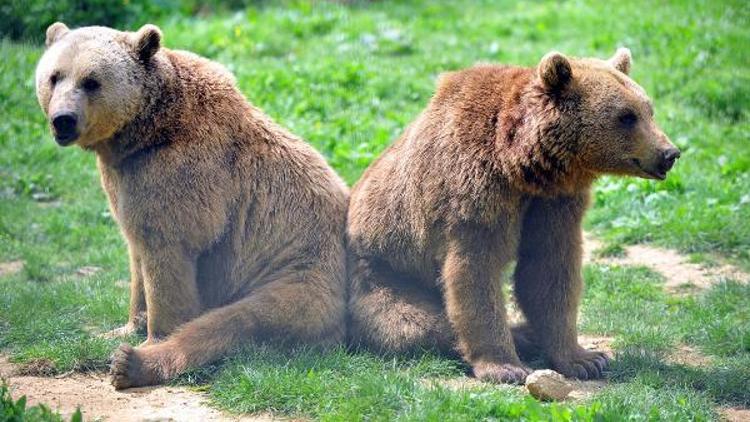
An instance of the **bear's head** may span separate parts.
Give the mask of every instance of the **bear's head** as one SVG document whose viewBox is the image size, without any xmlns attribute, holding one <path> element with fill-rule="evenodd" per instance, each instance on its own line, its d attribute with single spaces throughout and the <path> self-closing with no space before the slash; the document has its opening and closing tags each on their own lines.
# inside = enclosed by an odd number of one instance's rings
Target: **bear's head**
<svg viewBox="0 0 750 422">
<path fill-rule="evenodd" d="M 51 25 L 46 32 L 46 49 L 36 69 L 36 88 L 38 100 L 49 122 L 50 127 L 58 144 L 65 146 L 76 143 L 83 147 L 91 147 L 99 142 L 110 138 L 139 114 L 147 100 L 146 84 L 161 44 L 161 32 L 156 26 L 146 25 L 136 32 L 123 32 L 104 27 L 85 27 L 71 30 L 64 24 L 59 22 Z"/>
<path fill-rule="evenodd" d="M 621 174 L 663 180 L 681 153 L 670 141 L 654 121 L 653 105 L 645 91 L 628 76 L 632 60 L 630 50 L 621 47 L 610 60 L 569 58 L 557 52 L 551 52 L 544 56 L 537 68 L 538 83 L 542 86 L 545 96 L 553 97 L 558 119 L 553 125 L 562 132 L 567 128 L 576 128 L 575 155 L 580 166 L 593 174 Z"/>
</svg>

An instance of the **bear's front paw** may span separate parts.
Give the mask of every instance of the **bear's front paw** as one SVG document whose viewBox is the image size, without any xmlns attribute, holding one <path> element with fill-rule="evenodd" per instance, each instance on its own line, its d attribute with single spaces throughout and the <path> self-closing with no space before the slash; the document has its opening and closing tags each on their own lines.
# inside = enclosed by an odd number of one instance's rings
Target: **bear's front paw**
<svg viewBox="0 0 750 422">
<path fill-rule="evenodd" d="M 532 370 L 520 364 L 498 363 L 481 363 L 473 365 L 472 369 L 475 377 L 483 381 L 495 383 L 500 383 L 521 385 L 524 384 L 526 378 Z"/>
<path fill-rule="evenodd" d="M 588 380 L 602 378 L 609 365 L 610 357 L 603 352 L 594 351 L 590 351 L 580 348 L 572 354 L 572 357 L 562 358 L 550 358 L 552 368 L 559 372 L 567 377 L 583 380 Z"/>
</svg>

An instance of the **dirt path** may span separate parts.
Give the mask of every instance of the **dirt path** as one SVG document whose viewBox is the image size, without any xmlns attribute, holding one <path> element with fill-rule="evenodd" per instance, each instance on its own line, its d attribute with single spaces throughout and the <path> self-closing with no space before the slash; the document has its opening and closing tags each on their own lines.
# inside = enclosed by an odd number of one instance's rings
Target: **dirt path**
<svg viewBox="0 0 750 422">
<path fill-rule="evenodd" d="M 27 396 L 27 405 L 44 404 L 58 411 L 67 419 L 80 406 L 85 420 L 136 421 L 267 421 L 277 420 L 269 415 L 233 416 L 212 408 L 205 404 L 207 398 L 205 394 L 193 391 L 186 388 L 166 386 L 130 389 L 125 392 L 116 392 L 109 382 L 105 374 L 97 373 L 85 374 L 77 373 L 61 378 L 26 376 L 16 375 L 20 366 L 8 362 L 7 356 L 0 356 L 0 376 L 8 382 L 12 397 L 16 399 L 23 395 Z"/>
<path fill-rule="evenodd" d="M 704 266 L 696 263 L 690 262 L 689 258 L 673 250 L 660 248 L 641 244 L 625 246 L 625 254 L 621 257 L 596 257 L 596 251 L 602 247 L 602 242 L 587 233 L 585 237 L 584 250 L 584 262 L 637 266 L 645 266 L 662 275 L 665 280 L 664 290 L 674 294 L 689 294 L 706 289 L 723 280 L 730 279 L 745 283 L 750 282 L 750 275 L 736 267 L 728 264 L 723 264 L 715 266 Z"/>
<path fill-rule="evenodd" d="M 723 408 L 718 411 L 724 419 L 728 422 L 746 422 L 750 421 L 750 409 L 734 408 Z"/>
<path fill-rule="evenodd" d="M 15 260 L 17 261 L 0 262 L 0 276 L 11 275 L 20 272 L 24 266 L 24 262 L 19 260 Z"/>
</svg>

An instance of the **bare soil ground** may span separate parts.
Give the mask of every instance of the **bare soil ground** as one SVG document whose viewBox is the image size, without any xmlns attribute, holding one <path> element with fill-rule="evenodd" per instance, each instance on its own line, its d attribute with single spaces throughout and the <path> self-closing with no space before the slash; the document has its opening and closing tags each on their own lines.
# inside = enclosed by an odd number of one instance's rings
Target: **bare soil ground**
<svg viewBox="0 0 750 422">
<path fill-rule="evenodd" d="M 10 261 L 8 262 L 4 262 L 0 263 L 0 276 L 10 275 L 19 272 L 23 269 L 24 265 L 23 261 Z"/>
<path fill-rule="evenodd" d="M 586 235 L 584 246 L 584 261 L 591 263 L 598 263 L 619 265 L 644 266 L 662 275 L 666 281 L 664 287 L 669 293 L 678 294 L 689 294 L 704 290 L 723 280 L 731 279 L 740 282 L 746 283 L 750 281 L 750 274 L 732 265 L 723 263 L 715 266 L 707 266 L 692 262 L 688 257 L 673 250 L 644 245 L 632 245 L 624 247 L 625 252 L 624 256 L 612 257 L 598 257 L 596 251 L 602 247 L 602 243 L 591 235 Z"/>
<path fill-rule="evenodd" d="M 724 408 L 719 410 L 721 415 L 727 422 L 745 422 L 750 421 L 750 409 L 734 408 Z"/>
<path fill-rule="evenodd" d="M 75 373 L 60 377 L 47 377 L 19 375 L 20 366 L 9 362 L 5 356 L 0 356 L 0 376 L 9 383 L 11 394 L 14 398 L 26 395 L 28 405 L 45 404 L 58 411 L 67 419 L 80 407 L 85 420 L 140 421 L 266 421 L 278 420 L 269 415 L 257 415 L 237 417 L 206 406 L 206 395 L 186 388 L 165 386 L 130 389 L 124 392 L 116 392 L 110 384 L 108 377 L 101 373 Z"/>
</svg>

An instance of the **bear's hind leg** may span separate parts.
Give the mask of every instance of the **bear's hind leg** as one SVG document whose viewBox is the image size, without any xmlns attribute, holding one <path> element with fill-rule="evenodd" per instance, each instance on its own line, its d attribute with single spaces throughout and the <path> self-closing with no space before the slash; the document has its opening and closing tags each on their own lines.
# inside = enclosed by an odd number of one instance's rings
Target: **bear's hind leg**
<svg viewBox="0 0 750 422">
<path fill-rule="evenodd" d="M 376 270 L 364 259 L 358 259 L 351 271 L 351 288 L 349 304 L 350 320 L 350 343 L 355 346 L 363 346 L 380 353 L 391 354 L 413 353 L 425 350 L 437 350 L 446 354 L 454 354 L 453 347 L 454 342 L 452 331 L 444 311 L 440 296 L 431 294 L 416 287 L 408 287 L 398 282 L 398 276 L 389 271 Z"/>
<path fill-rule="evenodd" d="M 243 299 L 223 307 L 215 309 L 183 325 L 163 341 L 134 348 L 123 344 L 114 354 L 111 366 L 112 382 L 116 389 L 120 389 L 161 383 L 175 377 L 189 368 L 197 367 L 216 360 L 237 347 L 250 342 L 271 339 L 325 346 L 336 344 L 343 340 L 345 332 L 344 321 L 343 280 L 330 281 L 330 275 L 315 271 L 306 271 L 271 282 Z"/>
<path fill-rule="evenodd" d="M 516 298 L 528 322 L 528 327 L 518 327 L 516 344 L 530 349 L 536 344 L 542 351 L 553 368 L 564 375 L 581 379 L 593 379 L 602 377 L 609 361 L 606 353 L 587 351 L 578 344 L 577 333 L 577 315 L 583 284 L 581 272 L 582 258 L 582 241 L 581 222 L 587 203 L 587 196 L 583 194 L 576 197 L 565 197 L 550 199 L 537 198 L 532 201 L 524 217 L 518 260 L 514 276 Z"/>
</svg>

